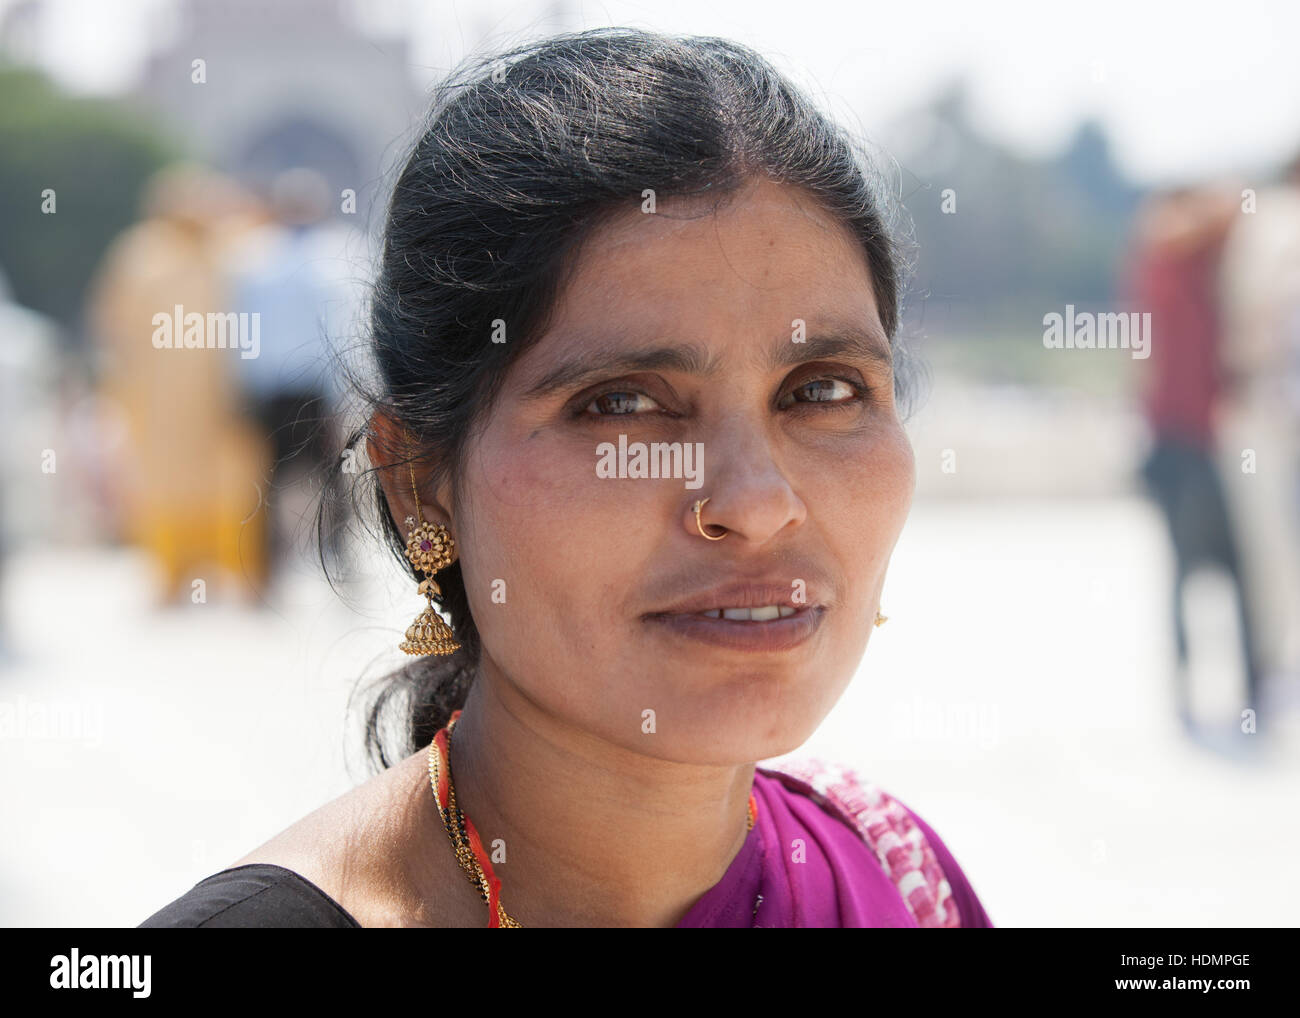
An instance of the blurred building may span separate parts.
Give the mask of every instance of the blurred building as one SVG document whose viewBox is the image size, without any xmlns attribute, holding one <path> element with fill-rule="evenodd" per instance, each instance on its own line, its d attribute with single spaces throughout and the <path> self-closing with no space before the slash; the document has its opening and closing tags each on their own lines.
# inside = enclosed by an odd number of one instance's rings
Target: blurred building
<svg viewBox="0 0 1300 1018">
<path fill-rule="evenodd" d="M 398 142 L 420 121 L 426 101 L 412 74 L 408 40 L 402 36 L 378 37 L 362 29 L 349 15 L 352 5 L 336 0 L 180 0 L 177 9 L 177 33 L 152 54 L 132 97 L 170 123 L 197 156 L 256 189 L 264 191 L 279 172 L 302 165 L 323 174 L 334 197 L 334 215 L 338 215 L 343 190 L 356 190 L 356 223 L 369 224 L 372 205 L 383 198 L 380 176 L 400 154 Z M 203 60 L 203 84 L 192 81 L 197 60 Z"/>
</svg>

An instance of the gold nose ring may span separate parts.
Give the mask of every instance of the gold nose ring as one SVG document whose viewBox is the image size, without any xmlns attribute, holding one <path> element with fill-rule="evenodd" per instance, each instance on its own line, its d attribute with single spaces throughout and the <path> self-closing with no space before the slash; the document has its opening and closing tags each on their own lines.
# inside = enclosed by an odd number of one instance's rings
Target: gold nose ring
<svg viewBox="0 0 1300 1018">
<path fill-rule="evenodd" d="M 705 497 L 705 499 L 694 502 L 693 510 L 699 532 L 707 539 L 716 541 L 724 539 L 727 535 L 725 526 L 723 535 L 716 536 L 712 536 L 705 531 L 701 521 L 701 514 L 703 507 L 710 499 Z"/>
</svg>

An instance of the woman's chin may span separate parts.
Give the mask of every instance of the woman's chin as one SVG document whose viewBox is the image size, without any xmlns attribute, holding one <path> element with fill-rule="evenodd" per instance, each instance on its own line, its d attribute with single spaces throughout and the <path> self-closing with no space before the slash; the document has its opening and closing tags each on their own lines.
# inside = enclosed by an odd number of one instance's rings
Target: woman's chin
<svg viewBox="0 0 1300 1018">
<path fill-rule="evenodd" d="M 760 711 L 738 709 L 722 713 L 701 708 L 678 722 L 671 722 L 671 714 L 660 722 L 652 742 L 640 741 L 633 744 L 638 750 L 656 758 L 691 764 L 715 766 L 740 766 L 793 753 L 814 733 L 822 716 L 793 717 L 786 711 L 771 709 Z"/>
</svg>

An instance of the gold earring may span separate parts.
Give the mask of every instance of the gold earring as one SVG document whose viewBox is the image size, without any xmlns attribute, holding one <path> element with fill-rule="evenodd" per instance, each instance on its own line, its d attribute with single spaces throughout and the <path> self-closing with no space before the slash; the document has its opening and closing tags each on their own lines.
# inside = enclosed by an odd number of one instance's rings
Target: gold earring
<svg viewBox="0 0 1300 1018">
<path fill-rule="evenodd" d="M 432 575 L 456 560 L 455 540 L 443 524 L 430 524 L 423 520 L 415 480 L 414 467 L 410 465 L 412 485 L 419 519 L 409 516 L 404 520 L 409 530 L 405 554 L 415 567 L 426 574 L 426 578 L 419 584 L 418 593 L 427 597 L 427 606 L 407 630 L 399 649 L 410 655 L 450 655 L 460 648 L 452 630 L 439 615 L 434 606 L 434 596 L 441 596 L 441 590 Z"/>
<path fill-rule="evenodd" d="M 874 626 L 878 627 L 884 624 L 888 619 L 888 617 L 881 614 L 879 610 L 877 610 L 874 622 Z"/>
<path fill-rule="evenodd" d="M 697 527 L 702 536 L 710 540 L 721 540 L 728 536 L 726 532 L 718 536 L 713 536 L 707 533 L 704 529 L 701 520 L 701 512 L 703 507 L 711 498 L 705 498 L 694 503 L 693 510 L 696 519 Z"/>
</svg>

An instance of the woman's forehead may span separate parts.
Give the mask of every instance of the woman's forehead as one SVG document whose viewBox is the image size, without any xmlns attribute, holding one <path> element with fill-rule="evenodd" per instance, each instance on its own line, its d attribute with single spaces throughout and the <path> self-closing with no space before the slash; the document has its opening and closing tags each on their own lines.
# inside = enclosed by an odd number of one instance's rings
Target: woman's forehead
<svg viewBox="0 0 1300 1018">
<path fill-rule="evenodd" d="M 607 217 L 585 239 L 578 260 L 579 269 L 601 268 L 607 256 L 616 252 L 626 258 L 643 252 L 649 260 L 663 256 L 647 249 L 689 244 L 707 247 L 709 239 L 722 235 L 753 240 L 762 238 L 775 244 L 783 240 L 800 244 L 857 246 L 851 231 L 802 188 L 758 177 L 727 196 L 671 196 L 653 199 L 653 211 L 648 211 L 649 197 Z"/>
<path fill-rule="evenodd" d="M 713 213 L 680 216 L 635 212 L 624 213 L 596 228 L 579 251 L 557 299 L 548 334 L 608 329 L 611 333 L 626 333 L 633 329 L 665 332 L 706 330 L 770 312 L 782 320 L 832 314 L 845 318 L 878 318 L 867 257 L 850 229 L 793 187 L 767 182 Z"/>
</svg>

